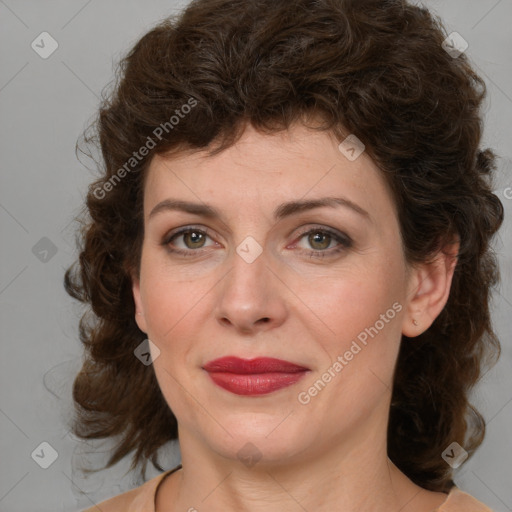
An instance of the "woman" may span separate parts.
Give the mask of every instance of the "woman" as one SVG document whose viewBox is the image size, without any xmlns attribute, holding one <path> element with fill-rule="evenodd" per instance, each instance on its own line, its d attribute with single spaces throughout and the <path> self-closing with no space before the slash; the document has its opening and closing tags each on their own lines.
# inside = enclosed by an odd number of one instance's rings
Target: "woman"
<svg viewBox="0 0 512 512">
<path fill-rule="evenodd" d="M 102 176 L 89 189 L 79 265 L 66 273 L 67 292 L 92 307 L 80 324 L 87 356 L 73 388 L 78 413 L 73 432 L 86 439 L 119 436 L 109 467 L 133 451 L 132 468 L 151 462 L 164 473 L 141 486 L 88 509 L 108 511 L 344 510 L 381 512 L 486 511 L 490 509 L 455 486 L 451 473 L 481 445 L 486 427 L 481 416 L 468 402 L 468 393 L 480 376 L 482 364 L 500 352 L 489 313 L 490 293 L 499 276 L 490 241 L 502 222 L 503 207 L 489 186 L 495 155 L 479 149 L 481 132 L 480 106 L 486 89 L 463 53 L 455 55 L 442 26 L 427 11 L 401 1 L 281 0 L 198 0 L 176 20 L 166 20 L 143 37 L 123 60 L 119 82 L 101 109 L 96 127 L 105 164 Z M 183 464 L 166 471 L 156 462 L 159 447 L 178 438 Z"/>
</svg>

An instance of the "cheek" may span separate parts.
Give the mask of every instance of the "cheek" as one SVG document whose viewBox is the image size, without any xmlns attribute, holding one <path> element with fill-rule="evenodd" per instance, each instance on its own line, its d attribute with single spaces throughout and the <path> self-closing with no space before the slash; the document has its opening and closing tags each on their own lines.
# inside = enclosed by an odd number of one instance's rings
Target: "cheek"
<svg viewBox="0 0 512 512">
<path fill-rule="evenodd" d="M 324 350 L 318 370 L 301 389 L 319 413 L 331 416 L 336 420 L 331 425 L 346 425 L 355 424 L 385 405 L 389 392 L 392 388 L 393 373 L 400 342 L 401 324 L 400 320 L 403 307 L 397 290 L 392 287 L 387 279 L 378 279 L 376 274 L 364 279 L 344 279 L 330 288 L 329 298 L 325 297 L 319 310 L 325 323 L 331 329 L 328 336 L 320 336 L 320 329 L 316 333 L 317 349 L 323 346 Z M 318 381 L 329 382 L 324 386 Z"/>
<path fill-rule="evenodd" d="M 382 268 L 377 267 L 363 269 L 361 272 L 352 272 L 337 279 L 330 278 L 326 280 L 323 293 L 313 290 L 311 302 L 314 304 L 314 308 L 325 321 L 328 326 L 338 335 L 355 335 L 357 330 L 361 330 L 374 324 L 381 314 L 385 314 L 392 307 L 395 302 L 401 302 L 403 295 L 403 286 L 400 282 L 399 273 L 388 267 Z M 389 314 L 394 318 L 396 314 Z"/>
<path fill-rule="evenodd" d="M 148 335 L 161 343 L 167 344 L 168 340 L 177 339 L 177 336 L 186 336 L 187 330 L 193 329 L 194 317 L 199 311 L 201 299 L 206 295 L 200 288 L 199 283 L 182 283 L 161 279 L 149 279 L 146 283 L 144 302 L 145 306 L 145 315 L 148 331 Z"/>
<path fill-rule="evenodd" d="M 148 337 L 164 342 L 168 338 L 174 337 L 177 330 L 183 330 L 183 325 L 189 324 L 191 318 L 201 310 L 201 304 L 208 294 L 212 287 L 212 280 L 205 277 L 193 276 L 184 276 L 180 269 L 175 267 L 171 268 L 157 251 L 148 250 L 141 261 L 140 291 L 147 325 Z"/>
<path fill-rule="evenodd" d="M 192 359 L 193 340 L 198 338 L 197 330 L 203 323 L 199 318 L 202 301 L 208 288 L 203 289 L 201 282 L 185 282 L 180 280 L 176 272 L 158 271 L 154 266 L 152 271 L 141 276 L 141 294 L 143 299 L 148 338 L 156 344 L 160 351 L 159 357 L 154 361 L 154 370 L 162 392 L 167 402 L 175 414 L 182 417 L 185 411 L 193 409 L 194 405 L 181 390 L 180 382 L 185 382 L 182 372 L 185 368 L 194 363 Z"/>
<path fill-rule="evenodd" d="M 315 310 L 329 330 L 329 335 L 320 341 L 331 359 L 323 361 L 327 366 L 341 356 L 347 363 L 343 371 L 349 379 L 356 381 L 367 379 L 370 370 L 381 376 L 385 382 L 390 381 L 400 342 L 404 292 L 403 268 L 398 257 L 394 264 L 392 261 L 380 261 L 366 267 L 358 269 L 338 279 L 329 279 L 329 286 L 324 294 L 315 293 Z"/>
</svg>

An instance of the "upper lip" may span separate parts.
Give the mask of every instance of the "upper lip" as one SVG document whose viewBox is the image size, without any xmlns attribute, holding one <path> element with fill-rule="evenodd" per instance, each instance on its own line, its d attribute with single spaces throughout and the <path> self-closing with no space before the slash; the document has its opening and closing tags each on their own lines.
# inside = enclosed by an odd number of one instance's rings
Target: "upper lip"
<svg viewBox="0 0 512 512">
<path fill-rule="evenodd" d="M 284 360 L 265 357 L 250 359 L 243 359 L 233 356 L 227 356 L 207 362 L 203 367 L 207 372 L 224 372 L 240 374 L 284 373 L 293 373 L 308 370 L 308 368 Z"/>
</svg>

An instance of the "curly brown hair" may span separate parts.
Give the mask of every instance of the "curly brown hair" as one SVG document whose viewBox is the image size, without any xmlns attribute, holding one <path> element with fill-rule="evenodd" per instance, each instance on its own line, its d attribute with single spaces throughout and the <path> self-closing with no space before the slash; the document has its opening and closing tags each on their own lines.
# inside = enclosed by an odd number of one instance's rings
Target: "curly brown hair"
<svg viewBox="0 0 512 512">
<path fill-rule="evenodd" d="M 485 421 L 468 401 L 468 393 L 480 377 L 485 363 L 495 362 L 501 346 L 492 328 L 489 306 L 491 290 L 499 281 L 497 259 L 489 243 L 503 221 L 503 206 L 491 189 L 496 155 L 479 147 L 482 133 L 480 108 L 486 92 L 484 81 L 474 72 L 464 53 L 454 59 L 442 46 L 447 33 L 440 20 L 424 9 L 400 0 L 295 0 L 195 0 L 178 16 L 166 19 L 142 37 L 121 61 L 113 89 L 104 96 L 96 121 L 84 132 L 84 142 L 102 147 L 101 177 L 90 185 L 86 201 L 88 213 L 78 234 L 79 260 L 67 270 L 64 283 L 68 294 L 91 306 L 80 322 L 80 337 L 85 349 L 84 365 L 74 381 L 73 394 L 76 410 L 72 432 L 84 439 L 119 437 L 106 468 L 111 466 L 133 451 L 131 470 L 142 464 L 144 473 L 149 459 L 159 471 L 158 449 L 177 436 L 177 421 L 162 395 L 151 364 L 145 367 L 134 356 L 134 350 L 146 336 L 136 325 L 130 273 L 138 273 L 143 236 L 142 197 L 145 171 L 154 155 L 185 149 L 207 149 L 212 156 L 236 143 L 248 122 L 262 133 L 272 134 L 318 115 L 323 123 L 314 129 L 328 130 L 339 138 L 353 132 L 362 142 L 390 185 L 396 203 L 406 261 L 411 264 L 425 262 L 457 235 L 461 242 L 448 303 L 429 329 L 411 343 L 402 342 L 396 368 L 388 428 L 388 456 L 412 481 L 426 489 L 446 492 L 453 486 L 452 471 L 440 455 L 455 440 L 471 455 L 484 439 Z M 179 115 L 179 125 L 170 120 Z"/>
</svg>

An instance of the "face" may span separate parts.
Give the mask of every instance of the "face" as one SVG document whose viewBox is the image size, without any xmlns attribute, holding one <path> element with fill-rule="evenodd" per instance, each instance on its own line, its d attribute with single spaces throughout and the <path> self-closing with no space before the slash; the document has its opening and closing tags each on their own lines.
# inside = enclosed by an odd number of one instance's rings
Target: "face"
<svg viewBox="0 0 512 512">
<path fill-rule="evenodd" d="M 367 439 L 372 433 L 385 439 L 391 387 L 409 293 L 408 268 L 404 260 L 395 205 L 379 169 L 365 153 L 352 162 L 346 158 L 331 135 L 295 125 L 290 131 L 266 136 L 248 128 L 238 143 L 213 158 L 200 151 L 169 157 L 154 157 L 147 172 L 144 195 L 144 235 L 140 272 L 133 285 L 138 325 L 160 352 L 153 367 L 165 399 L 178 420 L 180 436 L 232 460 L 248 442 L 266 460 L 300 460 L 349 442 Z M 216 383 L 204 367 L 210 361 L 227 356 L 249 359 L 265 357 L 287 361 L 306 369 L 293 377 L 289 372 L 274 374 L 258 394 L 241 394 L 240 390 L 253 378 L 228 376 L 234 387 L 231 391 Z M 281 206 L 293 202 L 315 201 L 333 197 L 341 200 L 313 208 Z M 176 207 L 175 200 L 216 210 L 213 216 L 197 208 L 185 211 Z"/>
</svg>

